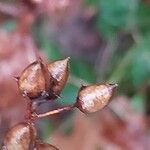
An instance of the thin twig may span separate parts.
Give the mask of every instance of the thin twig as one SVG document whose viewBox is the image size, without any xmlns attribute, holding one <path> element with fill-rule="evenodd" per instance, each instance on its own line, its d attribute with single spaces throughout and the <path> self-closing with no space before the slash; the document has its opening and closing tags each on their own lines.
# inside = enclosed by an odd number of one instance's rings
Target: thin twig
<svg viewBox="0 0 150 150">
<path fill-rule="evenodd" d="M 41 118 L 49 116 L 56 114 L 61 113 L 65 111 L 69 111 L 73 109 L 74 108 L 76 107 L 73 105 L 69 106 L 67 106 L 53 110 L 50 111 L 42 114 L 34 114 L 32 115 L 38 118 Z"/>
<path fill-rule="evenodd" d="M 26 111 L 27 115 L 26 113 L 27 117 L 27 122 L 30 124 L 32 124 L 32 112 L 33 114 L 32 105 L 32 101 L 28 99 L 27 104 L 27 113 Z"/>
</svg>

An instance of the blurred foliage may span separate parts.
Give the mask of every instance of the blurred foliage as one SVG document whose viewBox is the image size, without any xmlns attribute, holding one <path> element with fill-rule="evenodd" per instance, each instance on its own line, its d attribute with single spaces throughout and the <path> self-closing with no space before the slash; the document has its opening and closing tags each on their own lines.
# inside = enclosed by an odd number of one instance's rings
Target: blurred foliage
<svg viewBox="0 0 150 150">
<path fill-rule="evenodd" d="M 128 83 L 134 85 L 134 88 L 137 88 L 148 81 L 149 81 L 150 67 L 150 63 L 149 59 L 150 53 L 149 49 L 150 45 L 150 41 L 149 37 L 145 38 L 146 39 L 143 39 L 138 43 L 133 46 L 126 54 L 119 64 L 110 78 L 110 80 L 114 81 L 121 82 L 121 80 L 127 80 L 128 78 Z"/>
<path fill-rule="evenodd" d="M 127 49 L 123 56 L 121 56 L 121 59 L 119 58 L 114 69 L 113 68 L 109 74 L 110 74 L 109 81 L 112 81 L 120 83 L 120 86 L 124 86 L 123 90 L 124 89 L 131 86 L 132 88 L 137 89 L 144 85 L 149 83 L 150 77 L 149 79 L 150 71 L 150 44 L 149 46 L 150 40 L 149 42 L 150 20 L 149 18 L 150 14 L 150 6 L 149 4 L 139 0 L 129 0 L 125 1 L 119 0 L 112 0 L 108 1 L 104 0 L 94 1 L 87 0 L 87 3 L 90 4 L 95 5 L 98 10 L 97 26 L 99 30 L 103 35 L 106 40 L 111 39 L 118 38 L 119 36 L 122 32 L 129 33 L 132 37 L 134 41 L 131 46 Z M 113 54 L 117 56 L 117 53 Z M 112 59 L 111 61 L 117 61 Z M 127 82 L 122 82 L 125 81 Z"/>
<path fill-rule="evenodd" d="M 99 3 L 99 8 L 100 14 L 98 20 L 98 27 L 100 27 L 100 29 L 105 37 L 115 36 L 117 33 L 118 32 L 123 29 L 124 30 L 129 31 L 127 30 L 132 30 L 135 26 L 136 24 L 137 12 L 139 4 L 139 0 L 129 0 L 125 1 L 117 0 L 109 0 L 111 1 L 100 0 Z"/>
<path fill-rule="evenodd" d="M 15 29 L 16 25 L 16 21 L 12 20 L 10 20 L 5 22 L 1 24 L 0 23 L 0 27 L 8 31 L 10 31 L 14 29 Z"/>
</svg>

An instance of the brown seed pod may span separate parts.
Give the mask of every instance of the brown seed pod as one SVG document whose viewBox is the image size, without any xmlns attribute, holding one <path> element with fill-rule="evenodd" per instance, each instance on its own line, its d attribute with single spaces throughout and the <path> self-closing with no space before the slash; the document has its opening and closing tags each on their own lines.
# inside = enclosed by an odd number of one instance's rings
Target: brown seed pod
<svg viewBox="0 0 150 150">
<path fill-rule="evenodd" d="M 80 89 L 78 95 L 76 104 L 75 104 L 82 112 L 86 113 L 90 113 L 95 112 L 103 108 L 107 105 L 111 98 L 113 94 L 114 88 L 117 87 L 117 84 L 94 84 L 96 85 L 82 86 Z"/>
<path fill-rule="evenodd" d="M 44 143 L 40 141 L 36 141 L 35 147 L 34 150 L 59 150 L 59 149 L 52 145 L 47 143 Z"/>
<path fill-rule="evenodd" d="M 36 134 L 36 130 L 33 125 L 29 125 L 26 123 L 19 123 L 9 130 L 4 139 L 4 143 L 2 144 L 4 144 L 2 148 L 2 150 L 28 150 L 33 143 L 34 143 L 37 133 Z"/>
<path fill-rule="evenodd" d="M 69 67 L 68 63 L 70 58 L 69 57 L 63 60 L 56 61 L 49 64 L 48 67 L 49 72 L 52 76 L 54 80 L 52 90 L 51 88 L 52 97 L 56 98 L 60 94 L 66 83 L 69 75 L 68 70 L 69 70 L 68 67 L 69 69 L 68 65 Z"/>
<path fill-rule="evenodd" d="M 48 93 L 47 94 L 47 90 L 48 92 L 52 85 L 52 78 L 49 74 L 48 70 L 47 65 L 42 62 L 42 60 L 39 60 L 34 62 L 25 68 L 20 77 L 18 80 L 18 85 L 20 90 L 23 95 L 27 96 L 31 99 L 33 99 L 46 96 Z"/>
</svg>

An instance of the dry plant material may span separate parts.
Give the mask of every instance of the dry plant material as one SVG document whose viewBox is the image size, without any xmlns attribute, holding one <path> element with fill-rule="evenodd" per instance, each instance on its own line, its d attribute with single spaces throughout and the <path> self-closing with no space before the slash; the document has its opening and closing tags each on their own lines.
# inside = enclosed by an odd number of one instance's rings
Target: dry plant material
<svg viewBox="0 0 150 150">
<path fill-rule="evenodd" d="M 34 150 L 59 150 L 59 149 L 52 145 L 47 143 L 44 143 L 40 141 L 36 141 Z"/>
<path fill-rule="evenodd" d="M 18 124 L 9 130 L 5 137 L 4 141 L 4 145 L 2 149 L 3 150 L 27 150 L 29 149 L 31 144 L 32 144 L 36 137 L 36 129 L 34 128 L 35 127 L 26 123 L 20 123 Z"/>
<path fill-rule="evenodd" d="M 53 94 L 52 96 L 57 97 L 55 96 L 59 96 L 65 85 L 67 81 L 69 74 L 68 72 L 69 68 L 69 64 L 68 66 L 69 61 L 69 57 L 63 60 L 56 61 L 52 63 L 51 62 L 48 66 L 48 69 L 50 74 L 53 78 L 54 80 L 54 84 L 51 90 L 52 95 Z"/>
<path fill-rule="evenodd" d="M 84 113 L 90 113 L 95 112 L 103 108 L 107 105 L 111 98 L 114 92 L 114 89 L 119 85 L 115 84 L 94 84 L 96 85 L 82 86 L 80 89 L 78 94 L 76 106 Z"/>
<path fill-rule="evenodd" d="M 48 112 L 46 112 L 42 114 L 38 114 L 34 113 L 33 115 L 33 119 L 34 117 L 37 118 L 43 118 L 44 117 L 53 115 L 64 112 L 65 111 L 70 111 L 71 110 L 76 106 L 74 105 L 70 106 L 67 106 L 53 110 L 51 110 Z"/>
<path fill-rule="evenodd" d="M 50 99 L 56 99 L 59 95 L 63 89 L 67 81 L 68 77 L 68 64 L 69 58 L 66 58 L 66 59 L 58 61 L 53 62 L 48 65 L 46 64 L 40 59 L 39 60 L 34 62 L 25 68 L 21 75 L 18 79 L 18 83 L 19 89 L 21 92 L 23 96 L 27 96 L 31 99 L 45 99 L 43 98 Z"/>
<path fill-rule="evenodd" d="M 102 109 L 107 105 L 111 98 L 114 92 L 114 90 L 117 86 L 117 84 L 98 84 L 83 86 L 79 89 L 78 95 L 76 101 L 76 103 L 69 106 L 65 106 L 61 108 L 54 109 L 41 114 L 36 114 L 37 107 L 36 103 L 37 105 L 40 99 L 43 104 L 48 98 L 50 100 L 58 98 L 66 83 L 69 75 L 68 67 L 69 65 L 69 58 L 53 62 L 49 64 L 44 63 L 41 59 L 35 61 L 26 67 L 22 73 L 20 77 L 16 78 L 17 80 L 19 89 L 23 96 L 28 99 L 27 104 L 26 115 L 27 123 L 21 123 L 10 129 L 5 138 L 4 143 L 3 150 L 26 150 L 30 149 L 39 150 L 59 150 L 55 146 L 37 141 L 36 130 L 33 126 L 34 126 L 34 121 L 40 118 L 72 110 L 76 107 L 84 113 L 92 113 Z"/>
<path fill-rule="evenodd" d="M 40 98 L 38 97 L 44 96 L 48 92 L 52 85 L 52 77 L 49 75 L 47 67 L 41 60 L 38 60 L 29 65 L 22 73 L 18 81 L 19 88 L 21 92 L 24 96 L 28 96 L 31 99 Z"/>
<path fill-rule="evenodd" d="M 92 117 L 87 117 L 87 115 L 82 114 L 78 111 L 77 113 L 77 110 L 74 114 L 73 120 L 67 119 L 68 123 L 63 123 L 62 127 L 63 126 L 65 125 L 65 129 L 70 129 L 70 124 L 73 124 L 71 125 L 72 131 L 68 134 L 64 134 L 64 132 L 63 128 L 59 128 L 59 130 L 57 130 L 51 135 L 50 136 L 48 141 L 50 141 L 55 145 L 56 145 L 62 150 L 118 150 L 149 150 L 150 148 L 150 142 L 149 136 L 145 133 L 147 133 L 147 128 L 146 121 L 143 114 L 140 112 L 136 113 L 134 109 L 130 104 L 129 99 L 126 97 L 122 97 L 118 96 L 120 97 L 115 97 L 115 99 L 110 103 L 109 108 L 111 107 L 119 116 L 120 114 L 120 118 L 118 117 L 107 108 L 102 110 L 97 113 L 92 115 Z"/>
<path fill-rule="evenodd" d="M 28 34 L 24 36 L 17 30 L 17 31 L 8 32 L 1 30 L 0 31 L 0 75 L 1 73 L 0 80 L 0 86 L 1 84 L 0 91 L 1 91 L 0 94 L 1 99 L 0 100 L 0 110 L 15 107 L 21 102 L 21 99 L 23 99 L 17 90 L 17 86 L 12 77 L 20 73 L 25 66 L 34 61 L 35 61 L 36 57 L 35 54 L 41 56 L 37 50 L 36 46 L 34 45 L 33 40 L 30 34 Z"/>
<path fill-rule="evenodd" d="M 11 31 L 7 31 L 0 29 L 0 150 L 2 145 L 2 141 L 7 130 L 12 126 L 20 122 L 24 121 L 24 114 L 26 110 L 26 105 L 24 99 L 18 91 L 18 87 L 13 77 L 19 75 L 26 66 L 32 62 L 36 60 L 36 55 L 40 56 L 40 57 L 44 58 L 43 54 L 39 52 L 30 33 L 27 33 L 25 36 L 16 29 Z"/>
</svg>

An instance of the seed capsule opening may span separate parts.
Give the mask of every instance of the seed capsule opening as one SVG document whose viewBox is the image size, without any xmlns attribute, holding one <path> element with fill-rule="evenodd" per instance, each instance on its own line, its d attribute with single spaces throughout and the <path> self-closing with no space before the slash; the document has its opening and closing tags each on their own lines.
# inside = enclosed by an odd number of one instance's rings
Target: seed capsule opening
<svg viewBox="0 0 150 150">
<path fill-rule="evenodd" d="M 44 91 L 48 91 L 50 87 L 51 89 L 52 83 L 51 85 L 52 80 L 50 74 L 49 76 L 47 65 L 42 62 L 42 60 L 37 60 L 25 68 L 20 77 L 18 80 L 18 85 L 21 92 L 24 96 L 28 96 L 31 99 L 35 99 L 41 97 L 39 96 L 43 96 Z"/>
<path fill-rule="evenodd" d="M 60 94 L 64 87 L 68 79 L 69 73 L 69 58 L 70 60 L 69 56 L 68 58 L 61 60 L 55 61 L 49 64 L 48 66 L 49 74 L 51 74 L 53 78 L 53 85 L 51 89 L 51 92 L 50 97 L 55 98 L 57 98 Z"/>
</svg>

